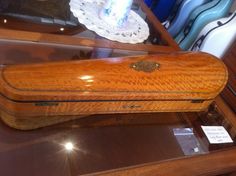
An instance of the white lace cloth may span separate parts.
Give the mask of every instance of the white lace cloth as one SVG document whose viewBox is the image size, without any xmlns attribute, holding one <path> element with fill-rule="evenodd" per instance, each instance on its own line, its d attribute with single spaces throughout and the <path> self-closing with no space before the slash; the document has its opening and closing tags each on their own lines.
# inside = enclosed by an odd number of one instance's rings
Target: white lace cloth
<svg viewBox="0 0 236 176">
<path fill-rule="evenodd" d="M 149 34 L 149 28 L 145 21 L 137 14 L 133 11 L 131 10 L 127 21 L 124 27 L 120 28 L 112 26 L 104 22 L 98 15 L 103 6 L 105 2 L 105 0 L 70 0 L 70 9 L 75 17 L 77 17 L 80 23 L 84 24 L 88 29 L 93 31 L 97 33 L 99 35 L 108 39 L 124 43 L 131 43 L 133 44 L 142 42 L 148 38 Z"/>
</svg>

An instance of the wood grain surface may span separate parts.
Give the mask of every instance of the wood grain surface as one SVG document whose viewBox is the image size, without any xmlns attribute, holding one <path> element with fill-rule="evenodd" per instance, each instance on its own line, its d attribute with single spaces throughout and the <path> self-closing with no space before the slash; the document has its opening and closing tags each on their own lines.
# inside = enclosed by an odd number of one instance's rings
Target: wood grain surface
<svg viewBox="0 0 236 176">
<path fill-rule="evenodd" d="M 89 60 L 85 60 L 66 62 L 55 62 L 43 64 L 30 64 L 4 67 L 1 71 L 0 86 L 0 90 L 3 95 L 14 101 L 55 101 L 110 100 L 178 100 L 211 99 L 215 98 L 224 87 L 227 80 L 227 72 L 226 68 L 222 62 L 210 55 L 202 53 L 176 53 L 174 54 L 165 54 L 130 57 Z M 161 66 L 152 72 L 138 71 L 130 67 L 131 65 L 140 61 L 157 63 Z"/>
<path fill-rule="evenodd" d="M 53 107 L 41 106 L 43 107 L 36 107 L 34 103 L 27 104 L 21 103 L 17 105 L 10 104 L 6 104 L 1 106 L 1 119 L 8 125 L 14 128 L 24 130 L 29 130 L 59 123 L 75 119 L 83 118 L 89 115 L 100 114 L 108 114 L 131 113 L 136 113 L 175 112 L 193 112 L 206 110 L 206 108 L 210 105 L 212 101 L 205 101 L 202 103 L 198 103 L 194 104 L 189 101 L 164 101 L 154 102 L 156 101 L 135 102 L 129 101 L 131 102 L 89 102 L 83 103 L 79 102 L 71 103 L 60 103 L 60 105 Z"/>
<path fill-rule="evenodd" d="M 1 119 L 10 126 L 20 129 L 31 129 L 53 124 L 89 115 L 96 114 L 135 113 L 160 112 L 186 112 L 201 111 L 205 110 L 225 86 L 227 79 L 227 70 L 222 62 L 210 55 L 202 53 L 175 53 L 171 54 L 165 54 L 116 58 L 62 62 L 56 62 L 40 64 L 28 64 L 2 67 L 1 71 L 0 84 L 1 97 L 0 95 L 0 107 L 2 111 Z M 151 70 L 145 70 L 151 65 Z M 153 64 L 159 67 L 152 68 Z"/>
</svg>

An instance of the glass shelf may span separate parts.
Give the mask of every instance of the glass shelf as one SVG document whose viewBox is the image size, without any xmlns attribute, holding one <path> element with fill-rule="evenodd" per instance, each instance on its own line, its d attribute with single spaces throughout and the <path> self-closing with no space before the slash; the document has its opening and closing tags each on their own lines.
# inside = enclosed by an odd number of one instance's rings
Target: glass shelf
<svg viewBox="0 0 236 176">
<path fill-rule="evenodd" d="M 235 128 L 225 121 L 224 118 L 216 113 L 213 106 L 212 106 L 208 113 L 163 113 L 141 114 L 105 115 L 95 115 L 86 117 L 82 119 L 60 124 L 31 131 L 20 131 L 12 129 L 1 122 L 0 125 L 0 154 L 1 173 L 4 175 L 17 175 L 18 172 L 22 175 L 57 175 L 80 175 L 99 172 L 114 169 L 155 162 L 160 162 L 192 156 L 206 154 L 231 148 L 235 146 L 236 137 Z M 234 141 L 234 143 L 224 144 L 210 144 L 200 127 L 202 125 L 221 125 L 225 127 Z M 192 129 L 192 134 L 179 137 L 176 133 L 176 129 Z M 69 143 L 73 145 L 72 149 L 64 146 Z"/>
<path fill-rule="evenodd" d="M 64 0 L 59 3 L 55 0 L 50 1 L 48 0 L 41 1 L 27 0 L 22 0 L 13 3 L 13 1 L 6 1 L 5 7 L 0 12 L 0 29 L 8 29 L 29 32 L 40 32 L 41 35 L 48 34 L 54 34 L 58 36 L 68 36 L 70 40 L 87 39 L 92 40 L 96 40 L 105 43 L 109 42 L 109 45 L 119 45 L 119 47 L 127 48 L 127 46 L 136 48 L 138 47 L 134 45 L 138 45 L 139 50 L 147 50 L 155 52 L 156 50 L 160 50 L 160 46 L 167 48 L 170 46 L 173 47 L 178 48 L 177 44 L 173 40 L 167 33 L 164 29 L 160 23 L 150 11 L 144 4 L 143 0 L 138 0 L 134 1 L 132 8 L 135 12 L 139 14 L 147 23 L 149 27 L 150 31 L 150 35 L 148 39 L 142 43 L 136 44 L 125 44 L 111 41 L 99 36 L 95 33 L 87 29 L 81 24 L 77 20 L 70 11 L 69 0 Z M 28 33 L 29 36 L 34 34 Z M 28 35 L 25 32 L 24 35 Z M 147 47 L 143 47 L 146 45 Z M 169 47 L 169 51 L 171 50 Z"/>
</svg>

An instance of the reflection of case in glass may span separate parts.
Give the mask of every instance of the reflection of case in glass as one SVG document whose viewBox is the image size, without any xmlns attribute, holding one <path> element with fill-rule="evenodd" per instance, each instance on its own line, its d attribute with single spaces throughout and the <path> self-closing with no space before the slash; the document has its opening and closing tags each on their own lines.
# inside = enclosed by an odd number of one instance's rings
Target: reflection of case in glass
<svg viewBox="0 0 236 176">
<path fill-rule="evenodd" d="M 191 155 L 200 154 L 204 153 L 204 151 L 201 146 L 198 140 L 194 134 L 192 128 L 176 128 L 174 129 L 173 130 L 174 134 L 181 148 L 185 155 Z"/>
<path fill-rule="evenodd" d="M 120 1 L 110 0 L 106 0 L 106 2 L 103 7 L 100 13 L 100 17 L 106 22 L 111 25 L 117 27 L 123 27 L 123 26 L 127 20 L 130 12 L 131 6 L 133 2 L 133 0 L 124 0 Z"/>
</svg>

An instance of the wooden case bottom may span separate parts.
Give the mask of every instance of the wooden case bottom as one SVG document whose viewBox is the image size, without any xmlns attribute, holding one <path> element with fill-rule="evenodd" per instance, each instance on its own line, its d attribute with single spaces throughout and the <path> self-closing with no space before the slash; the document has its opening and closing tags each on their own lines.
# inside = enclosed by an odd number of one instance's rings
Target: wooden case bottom
<svg viewBox="0 0 236 176">
<path fill-rule="evenodd" d="M 29 130 L 51 125 L 56 124 L 67 121 L 81 118 L 85 117 L 89 115 L 100 114 L 132 113 L 164 112 L 186 112 L 203 111 L 211 104 L 212 100 L 206 100 L 202 102 L 194 102 L 190 100 L 185 101 L 115 101 L 111 102 L 107 101 L 95 102 L 62 102 L 51 104 L 46 102 L 36 103 L 18 103 L 17 102 L 18 106 L 9 106 L 8 105 L 9 109 L 3 109 L 4 105 L 1 105 L 1 119 L 8 125 L 14 128 L 22 130 Z"/>
</svg>

